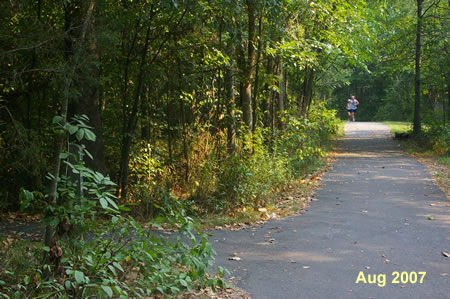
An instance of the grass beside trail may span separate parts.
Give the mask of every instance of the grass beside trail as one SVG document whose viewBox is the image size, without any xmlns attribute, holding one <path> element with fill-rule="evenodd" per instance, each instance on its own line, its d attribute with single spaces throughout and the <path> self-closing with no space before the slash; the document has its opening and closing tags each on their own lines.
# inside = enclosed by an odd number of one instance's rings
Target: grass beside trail
<svg viewBox="0 0 450 299">
<path fill-rule="evenodd" d="M 392 134 L 399 133 L 406 133 L 412 131 L 412 123 L 410 122 L 392 121 L 386 121 L 382 123 L 386 125 L 389 127 L 390 127 L 391 131 Z"/>
<path fill-rule="evenodd" d="M 345 129 L 344 131 L 345 125 L 348 121 L 346 120 L 339 120 L 338 125 L 338 130 L 336 136 L 337 137 L 344 137 L 345 135 Z"/>
<path fill-rule="evenodd" d="M 434 177 L 437 183 L 446 195 L 450 197 L 450 158 L 448 155 L 444 156 L 437 154 L 430 148 L 424 147 L 417 143 L 415 139 L 411 138 L 400 140 L 403 150 L 411 155 L 417 160 L 426 165 Z M 412 123 L 408 122 L 387 121 L 382 123 L 390 127 L 392 134 L 399 133 L 412 133 Z"/>
</svg>

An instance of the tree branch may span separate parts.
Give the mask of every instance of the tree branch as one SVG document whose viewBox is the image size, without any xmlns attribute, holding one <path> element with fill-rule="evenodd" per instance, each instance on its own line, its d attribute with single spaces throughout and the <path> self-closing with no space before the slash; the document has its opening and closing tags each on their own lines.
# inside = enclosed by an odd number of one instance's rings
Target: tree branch
<svg viewBox="0 0 450 299">
<path fill-rule="evenodd" d="M 426 9 L 425 10 L 422 14 L 421 17 L 424 17 L 428 11 L 430 9 L 434 6 L 437 6 L 439 4 L 440 0 L 436 0 L 438 1 L 434 2 Z"/>
</svg>

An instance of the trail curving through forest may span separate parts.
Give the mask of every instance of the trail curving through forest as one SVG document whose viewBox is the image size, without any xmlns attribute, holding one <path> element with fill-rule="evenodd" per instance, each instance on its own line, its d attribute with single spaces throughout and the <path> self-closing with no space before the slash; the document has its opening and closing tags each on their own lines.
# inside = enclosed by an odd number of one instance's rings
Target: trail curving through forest
<svg viewBox="0 0 450 299">
<path fill-rule="evenodd" d="M 450 298 L 450 258 L 444 255 L 450 251 L 450 205 L 447 197 L 434 183 L 425 166 L 401 151 L 399 144 L 390 138 L 389 129 L 380 123 L 349 122 L 345 127 L 346 135 L 340 144 L 337 159 L 331 171 L 324 176 L 322 186 L 307 212 L 301 215 L 267 222 L 264 226 L 249 228 L 239 231 L 213 231 L 210 239 L 218 254 L 215 262 L 230 269 L 236 285 L 249 292 L 253 298 Z"/>
</svg>

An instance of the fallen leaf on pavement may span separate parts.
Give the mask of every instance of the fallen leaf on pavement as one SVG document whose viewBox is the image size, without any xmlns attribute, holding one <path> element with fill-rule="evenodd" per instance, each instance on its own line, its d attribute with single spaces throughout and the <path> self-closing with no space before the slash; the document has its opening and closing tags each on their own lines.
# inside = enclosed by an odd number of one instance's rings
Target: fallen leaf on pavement
<svg viewBox="0 0 450 299">
<path fill-rule="evenodd" d="M 241 260 L 241 258 L 236 256 L 232 256 L 234 257 L 230 257 L 227 259 L 237 261 Z"/>
<path fill-rule="evenodd" d="M 446 257 L 450 257 L 450 254 L 446 252 L 442 252 L 442 255 Z"/>
<path fill-rule="evenodd" d="M 291 260 L 290 263 L 298 263 L 294 260 Z"/>
<path fill-rule="evenodd" d="M 310 266 L 304 266 L 302 268 L 304 269 L 308 269 L 312 267 Z"/>
</svg>

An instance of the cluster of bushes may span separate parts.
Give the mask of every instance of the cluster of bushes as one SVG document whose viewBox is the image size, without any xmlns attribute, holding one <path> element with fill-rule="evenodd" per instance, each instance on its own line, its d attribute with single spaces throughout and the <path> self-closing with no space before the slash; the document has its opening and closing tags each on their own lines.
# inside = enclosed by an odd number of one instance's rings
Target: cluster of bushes
<svg viewBox="0 0 450 299">
<path fill-rule="evenodd" d="M 175 166 L 164 165 L 157 152 L 152 152 L 146 144 L 137 147 L 130 166 L 132 181 L 131 191 L 133 200 L 141 208 L 137 209 L 140 213 L 148 212 L 147 217 L 155 212 L 154 205 L 166 205 L 163 194 L 170 191 L 183 199 L 188 210 L 195 214 L 231 212 L 246 207 L 255 208 L 266 205 L 274 187 L 289 183 L 293 179 L 302 177 L 312 169 L 316 168 L 325 154 L 325 149 L 330 143 L 331 136 L 336 133 L 338 125 L 334 110 L 327 110 L 323 104 L 315 104 L 306 115 L 297 116 L 294 112 L 286 112 L 282 117 L 282 129 L 256 129 L 250 133 L 246 130 L 241 130 L 234 153 L 227 152 L 225 135 L 220 132 L 211 133 L 207 129 L 197 134 L 191 145 L 188 159 Z M 187 164 L 189 169 L 189 175 L 185 177 Z"/>
<path fill-rule="evenodd" d="M 417 140 L 422 147 L 427 149 L 431 149 L 437 154 L 442 155 L 446 155 L 450 154 L 450 125 L 444 125 L 433 123 L 424 127 L 421 133 L 421 136 L 417 136 Z"/>
</svg>

